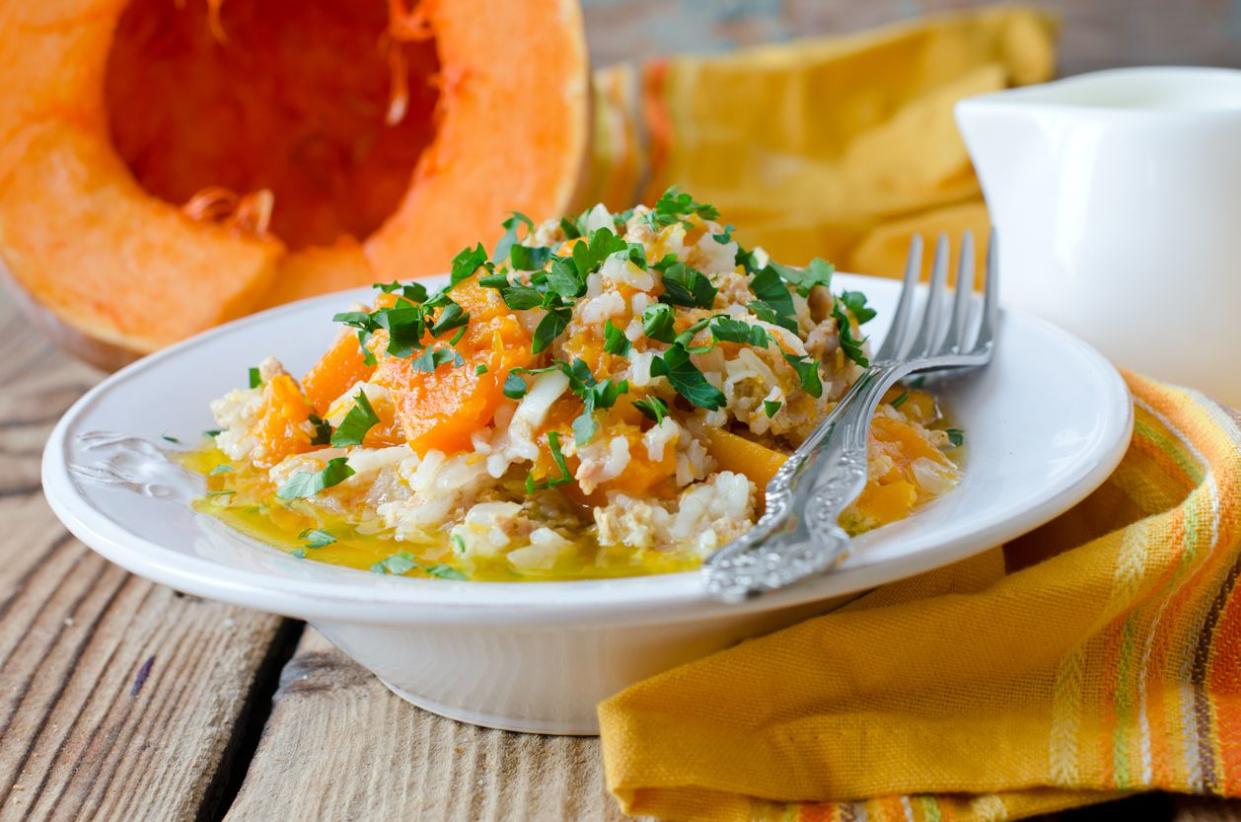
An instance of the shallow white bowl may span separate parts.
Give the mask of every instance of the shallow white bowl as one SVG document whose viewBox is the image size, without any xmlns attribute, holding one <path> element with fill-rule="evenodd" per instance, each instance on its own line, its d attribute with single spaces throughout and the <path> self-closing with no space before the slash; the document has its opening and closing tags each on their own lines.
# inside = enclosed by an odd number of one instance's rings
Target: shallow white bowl
<svg viewBox="0 0 1241 822">
<path fill-rule="evenodd" d="M 695 573 L 611 580 L 541 583 L 481 583 L 393 578 L 299 559 L 247 538 L 188 507 L 203 485 L 167 457 L 178 448 L 165 435 L 193 444 L 212 423 L 206 403 L 245 381 L 247 367 L 274 353 L 296 374 L 306 370 L 337 332 L 331 314 L 370 293 L 366 290 L 316 298 L 242 319 L 135 363 L 109 378 L 78 401 L 55 427 L 44 453 L 42 482 L 51 507 L 76 536 L 110 560 L 136 573 L 186 592 L 307 620 L 405 699 L 438 713 L 472 723 L 522 731 L 571 734 L 596 732 L 596 701 L 642 678 L 832 608 L 847 595 L 956 561 L 1030 530 L 1072 506 L 1102 482 L 1123 455 L 1132 427 L 1132 404 L 1122 378 L 1095 350 L 1054 326 L 1020 313 L 1005 313 L 994 364 L 978 374 L 937 380 L 933 387 L 967 435 L 967 465 L 960 486 L 905 521 L 862 535 L 837 572 L 736 606 L 708 601 Z M 900 284 L 887 280 L 837 274 L 836 287 L 864 290 L 880 313 L 867 330 L 881 340 Z"/>
</svg>

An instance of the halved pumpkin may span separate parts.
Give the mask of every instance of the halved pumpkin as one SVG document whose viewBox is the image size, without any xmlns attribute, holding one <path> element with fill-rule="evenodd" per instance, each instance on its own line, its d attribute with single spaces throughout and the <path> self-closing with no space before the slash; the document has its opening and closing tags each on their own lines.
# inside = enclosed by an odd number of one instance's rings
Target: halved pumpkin
<svg viewBox="0 0 1241 822">
<path fill-rule="evenodd" d="M 586 154 L 589 112 L 588 62 L 577 0 L 425 0 L 408 9 L 402 0 L 56 0 L 0 6 L 0 87 L 12 91 L 0 96 L 0 262 L 61 340 L 100 365 L 111 366 L 257 308 L 338 288 L 441 272 L 460 248 L 488 235 L 514 209 L 540 219 L 570 206 Z"/>
</svg>

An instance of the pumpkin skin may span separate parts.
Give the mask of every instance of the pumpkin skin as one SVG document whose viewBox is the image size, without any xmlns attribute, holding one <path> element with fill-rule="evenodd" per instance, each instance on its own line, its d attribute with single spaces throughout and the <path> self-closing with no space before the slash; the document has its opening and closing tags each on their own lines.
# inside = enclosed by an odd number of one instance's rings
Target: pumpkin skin
<svg viewBox="0 0 1241 822">
<path fill-rule="evenodd" d="M 587 155 L 590 72 L 577 0 L 421 0 L 412 19 L 421 31 L 404 41 L 385 26 L 405 10 L 398 0 L 224 0 L 214 21 L 205 0 L 51 0 L 39 3 L 0 0 L 0 88 L 21 91 L 0 96 L 0 267 L 36 318 L 63 346 L 107 369 L 250 311 L 327 291 L 443 272 L 457 251 L 494 232 L 513 209 L 538 219 L 564 212 L 573 202 Z M 269 231 L 190 217 L 181 207 L 196 190 L 222 185 L 243 195 L 262 188 L 275 191 Z M 398 75 L 409 87 L 405 117 L 386 121 Z M 324 137 L 316 143 L 295 130 L 317 123 Z M 394 50 L 404 55 L 399 72 L 390 60 Z M 251 66 L 254 82 L 239 72 Z"/>
</svg>

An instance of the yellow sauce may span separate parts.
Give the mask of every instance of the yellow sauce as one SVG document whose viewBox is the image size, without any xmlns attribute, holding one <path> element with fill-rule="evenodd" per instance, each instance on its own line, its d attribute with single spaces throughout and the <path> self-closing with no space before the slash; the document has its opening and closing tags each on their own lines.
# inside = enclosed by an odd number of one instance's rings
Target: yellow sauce
<svg viewBox="0 0 1241 822">
<path fill-rule="evenodd" d="M 306 559 L 366 570 L 400 552 L 408 552 L 417 565 L 402 574 L 413 577 L 467 578 L 473 581 L 537 581 L 626 577 L 691 570 L 700 564 L 699 558 L 671 555 L 656 551 L 601 547 L 585 532 L 576 543 L 577 550 L 548 570 L 517 571 L 501 557 L 468 563 L 455 553 L 446 528 L 439 539 L 422 543 L 396 539 L 391 529 L 361 528 L 348 518 L 301 499 L 289 502 L 279 499 L 266 473 L 247 464 L 235 464 L 220 450 L 211 447 L 185 454 L 181 464 L 206 478 L 207 493 L 193 503 L 196 511 L 216 517 L 243 534 Z M 312 535 L 306 532 L 317 529 L 329 533 L 336 541 L 322 547 L 310 547 Z"/>
</svg>

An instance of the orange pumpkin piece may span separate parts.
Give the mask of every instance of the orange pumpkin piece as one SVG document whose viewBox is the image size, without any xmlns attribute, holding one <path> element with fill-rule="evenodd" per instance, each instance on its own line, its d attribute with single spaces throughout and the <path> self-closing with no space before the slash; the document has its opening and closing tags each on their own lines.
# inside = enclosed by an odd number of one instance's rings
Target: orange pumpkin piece
<svg viewBox="0 0 1241 822">
<path fill-rule="evenodd" d="M 270 0 L 264 3 L 151 0 L 61 0 L 55 3 L 9 2 L 0 13 L 0 216 L 0 261 L 59 342 L 106 368 L 261 307 L 326 291 L 443 272 L 457 251 L 492 233 L 513 209 L 540 219 L 567 211 L 578 186 L 589 135 L 589 63 L 577 0 L 390 0 Z M 539 105 L 521 105 L 534 89 Z M 262 204 L 241 220 L 244 206 Z"/>
<path fill-rule="evenodd" d="M 356 334 L 350 330 L 341 333 L 331 347 L 311 368 L 302 379 L 302 386 L 307 399 L 318 415 L 325 416 L 331 403 L 358 382 L 367 380 L 375 370 L 375 365 L 367 365 Z"/>
<path fill-rule="evenodd" d="M 708 450 L 721 469 L 743 474 L 754 483 L 761 499 L 767 484 L 787 459 L 787 454 L 770 449 L 746 438 L 721 429 L 707 427 Z"/>
<path fill-rule="evenodd" d="M 453 289 L 453 298 L 470 311 L 471 317 L 465 334 L 454 348 L 464 361 L 460 366 L 442 365 L 430 373 L 414 366 L 417 358 L 382 357 L 371 381 L 392 391 L 397 405 L 396 417 L 410 446 L 421 455 L 433 449 L 448 453 L 469 449 L 471 435 L 491 421 L 504 398 L 502 384 L 510 369 L 529 366 L 533 359 L 530 333 L 512 316 L 495 316 L 499 312 L 483 289 L 471 283 Z M 478 373 L 479 365 L 485 366 L 485 372 Z"/>
<path fill-rule="evenodd" d="M 311 448 L 310 438 L 303 426 L 312 410 L 297 383 L 287 374 L 279 374 L 268 381 L 263 387 L 264 395 L 262 414 L 251 432 L 258 441 L 262 456 L 254 461 L 261 467 L 273 466 L 289 456 L 307 451 Z"/>
</svg>

